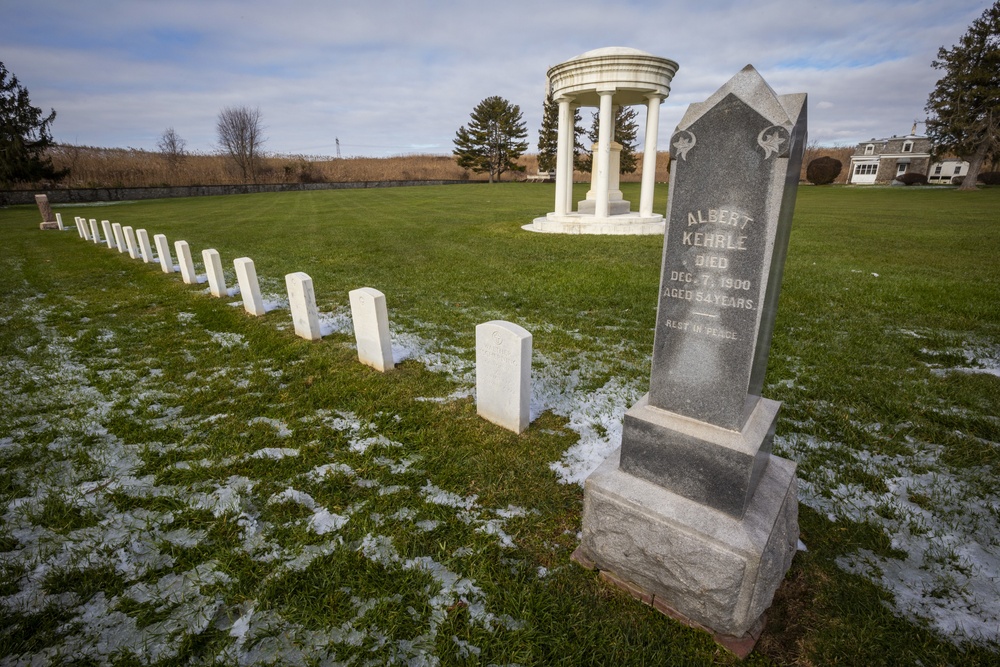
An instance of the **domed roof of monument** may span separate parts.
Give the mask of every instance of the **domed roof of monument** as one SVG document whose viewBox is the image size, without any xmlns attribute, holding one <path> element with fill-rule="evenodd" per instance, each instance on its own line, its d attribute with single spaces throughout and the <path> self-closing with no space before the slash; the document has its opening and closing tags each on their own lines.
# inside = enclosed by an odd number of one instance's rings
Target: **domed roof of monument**
<svg viewBox="0 0 1000 667">
<path fill-rule="evenodd" d="M 571 58 L 570 61 L 594 57 L 611 56 L 651 56 L 652 54 L 636 49 L 628 47 L 615 46 L 591 50 L 575 57 Z"/>
</svg>

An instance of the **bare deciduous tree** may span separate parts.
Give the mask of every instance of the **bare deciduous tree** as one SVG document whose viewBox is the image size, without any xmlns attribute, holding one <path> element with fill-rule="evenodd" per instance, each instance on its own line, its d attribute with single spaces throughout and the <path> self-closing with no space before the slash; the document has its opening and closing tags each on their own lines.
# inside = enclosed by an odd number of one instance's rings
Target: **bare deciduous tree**
<svg viewBox="0 0 1000 667">
<path fill-rule="evenodd" d="M 263 129 L 259 107 L 251 108 L 245 106 L 227 107 L 220 111 L 217 123 L 220 149 L 230 156 L 239 169 L 244 181 L 257 182 L 263 145 L 266 139 L 262 135 Z"/>
<path fill-rule="evenodd" d="M 168 164 L 171 170 L 176 170 L 183 161 L 186 156 L 186 141 L 177 134 L 173 127 L 168 127 L 163 133 L 157 144 L 158 148 Z"/>
</svg>

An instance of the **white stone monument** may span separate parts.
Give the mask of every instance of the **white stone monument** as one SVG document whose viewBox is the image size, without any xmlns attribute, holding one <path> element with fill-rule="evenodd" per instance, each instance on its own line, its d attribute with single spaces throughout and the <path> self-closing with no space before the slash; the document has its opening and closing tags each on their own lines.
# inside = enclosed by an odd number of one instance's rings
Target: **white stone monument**
<svg viewBox="0 0 1000 667">
<path fill-rule="evenodd" d="M 99 233 L 97 221 L 96 219 L 89 219 L 89 226 L 91 234 L 91 238 L 90 239 L 94 244 L 98 244 L 102 242 L 102 240 Z"/>
<path fill-rule="evenodd" d="M 361 288 L 349 292 L 353 325 L 357 346 L 359 361 L 383 373 L 394 368 L 386 303 L 384 294 L 372 288 Z"/>
<path fill-rule="evenodd" d="M 178 258 L 183 282 L 186 284 L 197 284 L 197 276 L 195 270 L 189 245 L 185 240 L 175 242 L 175 248 Z"/>
<path fill-rule="evenodd" d="M 202 252 L 203 262 L 205 266 L 210 292 L 214 296 L 218 298 L 228 296 L 224 273 L 222 267 L 221 258 L 217 250 L 213 249 L 207 249 Z"/>
<path fill-rule="evenodd" d="M 253 261 L 248 256 L 234 260 L 234 266 L 241 294 L 246 312 L 255 316 L 261 316 L 265 314 L 265 310 Z"/>
<path fill-rule="evenodd" d="M 56 212 L 55 215 L 56 222 L 59 230 L 61 231 L 65 230 L 65 229 L 61 214 L 61 213 Z"/>
<path fill-rule="evenodd" d="M 139 229 L 136 233 L 137 233 L 138 242 L 141 256 L 145 264 L 146 263 L 152 263 L 154 258 L 153 257 L 152 248 L 151 248 L 147 230 L 143 229 Z"/>
<path fill-rule="evenodd" d="M 137 259 L 141 256 L 139 254 L 137 241 L 133 227 L 129 226 L 124 226 L 122 229 L 124 234 L 128 253 L 131 259 Z"/>
<path fill-rule="evenodd" d="M 113 231 L 109 220 L 102 220 L 101 225 L 108 249 L 115 249 L 116 245 L 113 234 Z"/>
<path fill-rule="evenodd" d="M 520 434 L 528 427 L 530 418 L 532 335 L 522 327 L 506 321 L 496 320 L 477 325 L 476 330 L 476 391 L 477 413 L 486 420 Z"/>
<path fill-rule="evenodd" d="M 76 227 L 79 235 L 81 239 L 86 240 L 90 240 L 85 219 L 81 217 L 77 216 L 75 219 L 76 223 Z"/>
<path fill-rule="evenodd" d="M 677 62 L 627 47 L 607 47 L 588 52 L 548 69 L 549 88 L 559 107 L 555 201 L 554 211 L 523 227 L 536 232 L 582 234 L 664 234 L 664 217 L 653 210 L 660 102 L 669 95 L 671 81 L 678 68 Z M 641 192 L 638 212 L 631 211 L 629 202 L 623 200 L 619 185 L 619 164 L 621 145 L 615 142 L 613 134 L 616 106 L 644 105 L 647 113 L 642 168 Z M 574 139 L 574 118 L 577 108 L 582 106 L 599 108 L 599 136 L 593 152 L 592 187 L 576 212 L 572 210 Z"/>
<path fill-rule="evenodd" d="M 321 335 L 318 314 L 311 276 L 303 272 L 297 272 L 286 275 L 286 285 L 295 332 L 299 336 L 308 340 L 321 340 Z"/>
<path fill-rule="evenodd" d="M 164 273 L 174 273 L 174 268 L 173 259 L 170 252 L 169 242 L 164 234 L 157 234 L 154 237 L 158 257 L 161 268 Z"/>
<path fill-rule="evenodd" d="M 124 237 L 122 230 L 122 225 L 119 223 L 112 223 L 112 230 L 115 241 L 115 245 L 121 254 L 126 252 Z"/>
</svg>

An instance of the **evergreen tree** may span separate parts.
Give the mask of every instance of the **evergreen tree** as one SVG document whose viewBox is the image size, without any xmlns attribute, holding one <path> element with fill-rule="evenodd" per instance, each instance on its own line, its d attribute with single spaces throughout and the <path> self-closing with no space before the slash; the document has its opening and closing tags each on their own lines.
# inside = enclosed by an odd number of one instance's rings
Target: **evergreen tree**
<svg viewBox="0 0 1000 667">
<path fill-rule="evenodd" d="M 468 128 L 462 125 L 456 133 L 454 154 L 460 167 L 489 175 L 489 181 L 499 180 L 505 171 L 524 171 L 524 167 L 516 164 L 516 160 L 524 153 L 528 146 L 526 127 L 519 107 L 498 96 L 491 96 L 479 103 L 472 112 Z"/>
<path fill-rule="evenodd" d="M 637 157 L 635 152 L 638 127 L 636 120 L 638 113 L 634 108 L 627 106 L 619 106 L 614 116 L 614 127 L 612 140 L 622 145 L 620 156 L 621 173 L 632 173 L 636 171 L 638 164 Z M 591 146 L 598 141 L 599 133 L 599 112 L 593 112 L 592 117 L 592 125 L 587 135 Z M 588 172 L 592 171 L 592 155 L 588 146 L 587 155 L 582 156 L 578 164 L 581 171 Z"/>
<path fill-rule="evenodd" d="M 558 127 L 559 105 L 554 100 L 550 91 L 544 104 L 542 125 L 539 131 L 538 148 L 538 170 L 551 172 L 556 170 L 558 146 Z M 574 166 L 578 168 L 580 156 L 585 150 L 580 140 L 583 130 L 580 124 L 582 119 L 578 108 L 574 111 Z"/>
<path fill-rule="evenodd" d="M 996 1 L 974 22 L 958 44 L 949 49 L 941 48 L 932 66 L 945 72 L 930 95 L 925 110 L 930 114 L 927 121 L 927 131 L 935 146 L 935 151 L 955 153 L 971 164 L 959 190 L 973 190 L 983 163 L 1000 155 L 1000 1 Z"/>
<path fill-rule="evenodd" d="M 49 128 L 57 114 L 53 109 L 48 116 L 43 117 L 41 109 L 31 105 L 28 92 L 19 82 L 16 76 L 10 75 L 4 64 L 0 61 L 0 184 L 7 186 L 18 182 L 33 183 L 45 180 L 57 180 L 65 176 L 68 171 L 56 171 L 49 158 L 45 156 L 45 152 L 53 143 Z"/>
</svg>

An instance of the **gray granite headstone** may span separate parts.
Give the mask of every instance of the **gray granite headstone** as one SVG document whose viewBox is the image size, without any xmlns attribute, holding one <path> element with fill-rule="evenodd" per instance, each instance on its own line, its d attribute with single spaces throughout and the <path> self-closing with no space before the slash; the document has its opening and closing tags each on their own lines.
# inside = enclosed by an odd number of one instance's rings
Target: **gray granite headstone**
<svg viewBox="0 0 1000 667">
<path fill-rule="evenodd" d="M 35 200 L 43 220 L 40 224 L 40 229 L 58 229 L 60 227 L 52 210 L 46 194 L 35 195 Z"/>
<path fill-rule="evenodd" d="M 790 565 L 798 538 L 795 464 L 770 454 L 780 403 L 761 397 L 806 133 L 806 94 L 777 96 L 751 65 L 746 67 L 703 103 L 691 104 L 671 139 L 671 181 L 649 393 L 625 414 L 621 447 L 585 483 L 582 542 L 573 558 L 652 601 L 653 606 L 708 628 L 746 648 L 759 636 L 763 614 Z"/>
</svg>

